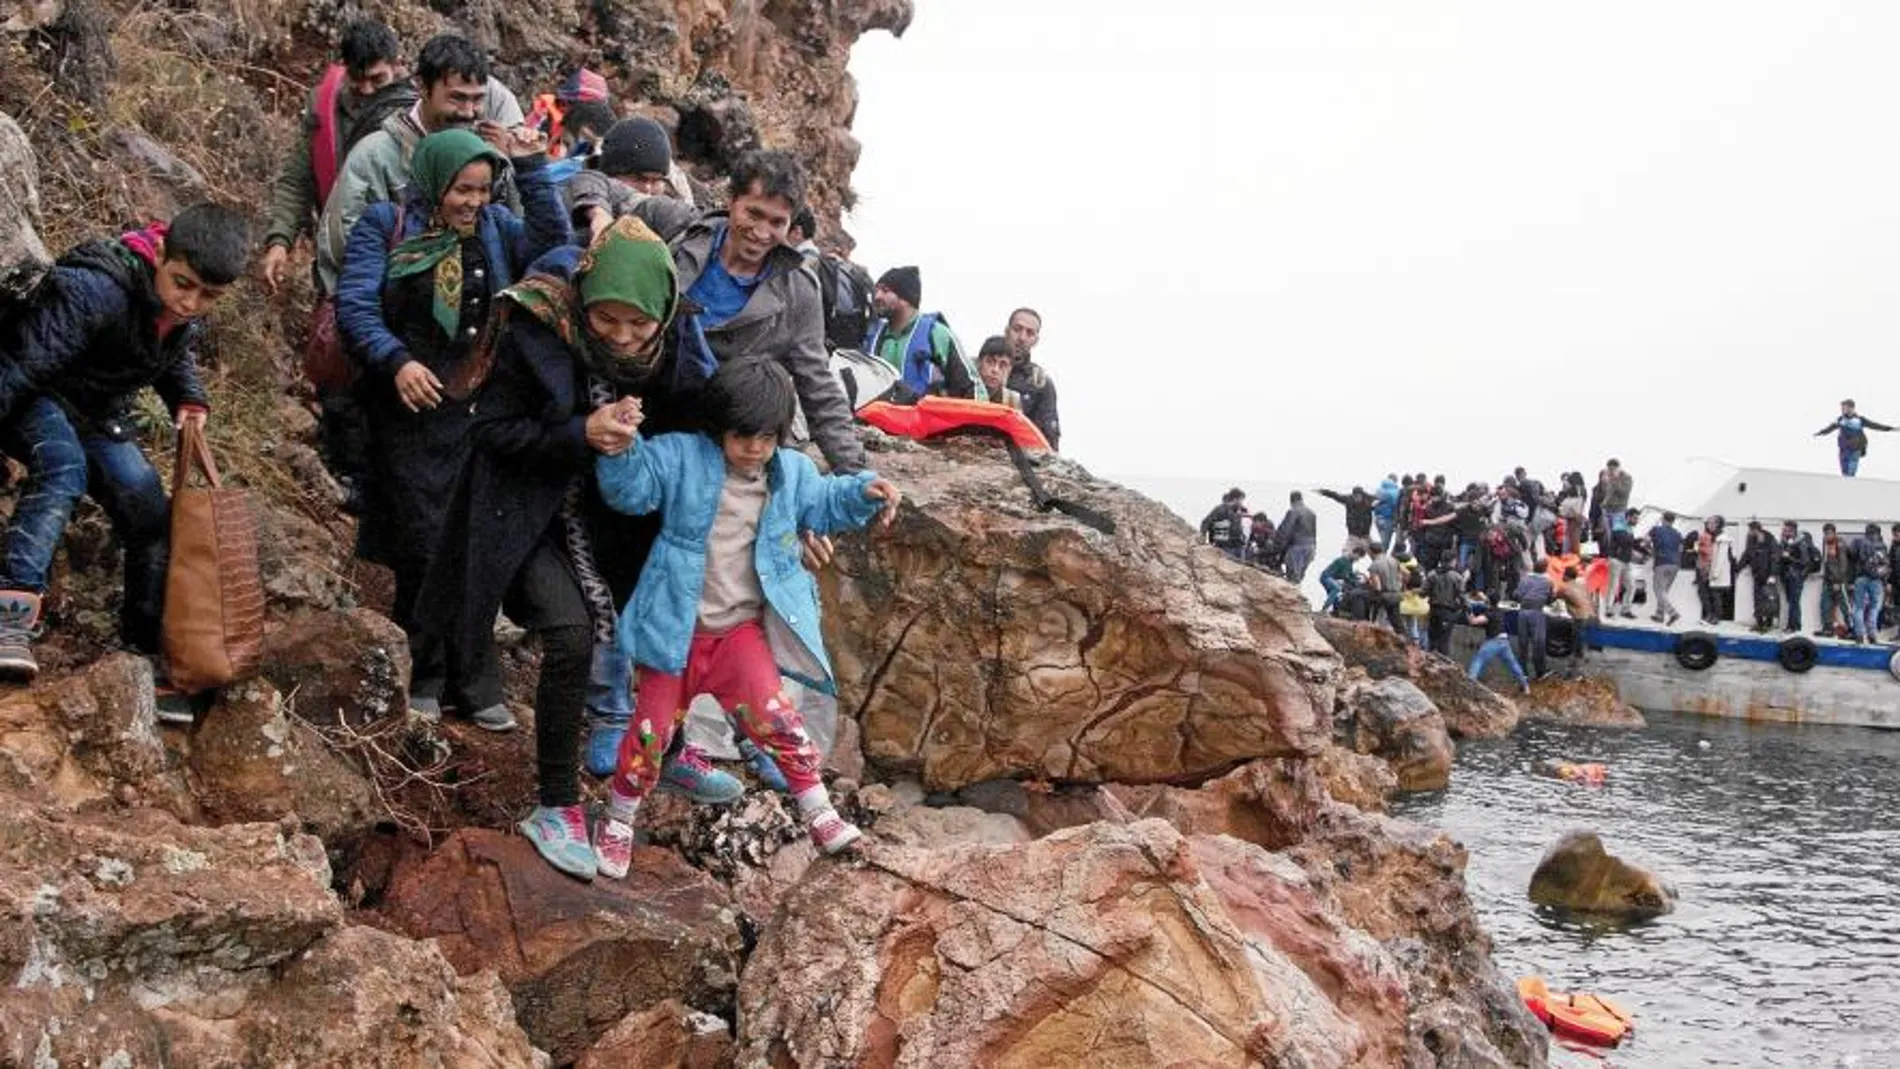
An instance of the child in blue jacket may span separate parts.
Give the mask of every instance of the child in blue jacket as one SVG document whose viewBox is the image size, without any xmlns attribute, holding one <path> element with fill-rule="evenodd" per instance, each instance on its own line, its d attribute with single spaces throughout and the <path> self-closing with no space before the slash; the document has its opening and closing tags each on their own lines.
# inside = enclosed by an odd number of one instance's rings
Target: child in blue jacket
<svg viewBox="0 0 1900 1069">
<path fill-rule="evenodd" d="M 595 834 L 599 874 L 619 879 L 629 870 L 638 805 L 659 781 L 664 754 L 695 696 L 711 693 L 747 736 L 779 764 L 815 844 L 827 855 L 844 850 L 862 834 L 837 814 L 820 777 L 821 755 L 806 733 L 801 715 L 779 689 L 782 674 L 825 689 L 832 682 L 820 631 L 816 583 L 801 564 L 800 530 L 822 534 L 894 519 L 900 493 L 868 471 L 846 476 L 822 476 L 807 456 L 782 447 L 792 423 L 797 394 L 788 373 L 773 360 L 747 359 L 726 364 L 713 376 L 703 396 L 707 433 L 637 438 L 628 451 L 597 460 L 597 481 L 605 504 L 629 515 L 661 511 L 663 525 L 633 596 L 617 623 L 618 644 L 637 666 L 637 705 L 609 787 L 608 813 Z M 621 422 L 633 427 L 640 421 L 639 402 L 622 400 Z"/>
</svg>

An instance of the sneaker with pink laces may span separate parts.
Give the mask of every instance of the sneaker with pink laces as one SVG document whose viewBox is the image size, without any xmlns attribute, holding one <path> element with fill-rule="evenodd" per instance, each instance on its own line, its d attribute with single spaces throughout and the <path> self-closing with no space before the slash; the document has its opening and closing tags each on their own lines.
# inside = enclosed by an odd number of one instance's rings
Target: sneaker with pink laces
<svg viewBox="0 0 1900 1069">
<path fill-rule="evenodd" d="M 833 856 L 850 849 L 862 836 L 861 830 L 841 817 L 834 808 L 827 807 L 813 814 L 807 822 L 807 829 L 814 843 L 824 855 Z"/>
<path fill-rule="evenodd" d="M 744 785 L 734 776 L 714 767 L 700 749 L 688 744 L 664 762 L 659 789 L 683 795 L 698 804 L 729 804 L 742 798 L 745 792 Z"/>
<path fill-rule="evenodd" d="M 622 879 L 627 875 L 631 862 L 631 855 L 636 840 L 634 828 L 628 823 L 611 816 L 605 816 L 597 823 L 594 839 L 594 850 L 599 875 L 613 879 Z"/>
</svg>

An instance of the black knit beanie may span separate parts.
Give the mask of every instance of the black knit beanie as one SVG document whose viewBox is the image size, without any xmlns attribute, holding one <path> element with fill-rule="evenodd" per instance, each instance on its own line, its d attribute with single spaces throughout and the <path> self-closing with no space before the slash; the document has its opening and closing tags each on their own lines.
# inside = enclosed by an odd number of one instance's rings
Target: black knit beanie
<svg viewBox="0 0 1900 1069">
<path fill-rule="evenodd" d="M 921 276 L 918 268 L 914 266 L 903 266 L 889 269 L 877 280 L 877 285 L 887 288 L 914 308 L 921 308 Z"/>
<path fill-rule="evenodd" d="M 671 166 L 672 152 L 668 135 L 659 123 L 647 117 L 633 117 L 616 122 L 604 135 L 596 162 L 597 169 L 608 176 L 645 174 L 666 174 Z"/>
</svg>

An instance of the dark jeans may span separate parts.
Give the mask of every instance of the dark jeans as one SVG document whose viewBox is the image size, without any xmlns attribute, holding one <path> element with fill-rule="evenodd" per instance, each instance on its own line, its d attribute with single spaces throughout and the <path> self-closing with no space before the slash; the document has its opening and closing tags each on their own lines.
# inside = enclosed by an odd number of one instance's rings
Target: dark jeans
<svg viewBox="0 0 1900 1069">
<path fill-rule="evenodd" d="M 1787 608 L 1787 629 L 1794 632 L 1799 632 L 1803 629 L 1801 600 L 1806 580 L 1806 575 L 1796 576 L 1783 575 L 1780 580 L 1783 598 Z"/>
<path fill-rule="evenodd" d="M 124 594 L 121 615 L 121 640 L 140 652 L 157 653 L 169 546 L 169 503 L 159 476 L 134 440 L 100 431 L 79 432 L 57 403 L 41 396 L 23 402 L 0 429 L 0 449 L 26 464 L 27 474 L 6 531 L 1 587 L 43 593 L 53 559 L 77 500 L 88 494 L 103 507 L 123 548 Z"/>
<path fill-rule="evenodd" d="M 1521 608 L 1518 614 L 1516 630 L 1517 639 L 1522 648 L 1520 660 L 1531 669 L 1532 674 L 1540 677 L 1548 672 L 1547 644 L 1548 619 L 1541 609 Z"/>
<path fill-rule="evenodd" d="M 1450 641 L 1454 627 L 1462 621 L 1463 613 L 1457 608 L 1433 606 L 1429 618 L 1429 644 L 1431 651 L 1447 657 L 1451 656 Z"/>
</svg>

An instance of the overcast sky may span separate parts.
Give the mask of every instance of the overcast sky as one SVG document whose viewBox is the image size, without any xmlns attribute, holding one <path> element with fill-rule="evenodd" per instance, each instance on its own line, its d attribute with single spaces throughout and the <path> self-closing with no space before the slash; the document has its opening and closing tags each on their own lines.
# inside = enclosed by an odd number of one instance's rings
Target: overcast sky
<svg viewBox="0 0 1900 1069">
<path fill-rule="evenodd" d="M 1099 472 L 1368 482 L 1395 468 L 1491 480 L 1521 462 L 1547 477 L 1619 456 L 1639 480 L 1693 455 L 1808 470 L 1833 470 L 1832 440 L 1809 438 L 1852 395 L 1866 414 L 1900 425 L 1900 5 L 1881 3 L 1293 3 L 1196 0 L 1122 6 L 1070 0 L 923 0 L 903 40 L 876 33 L 857 44 L 860 209 L 847 222 L 873 275 L 897 263 L 921 265 L 926 309 L 945 311 L 971 351 L 1020 303 L 1045 313 L 1041 358 L 1060 382 L 1066 451 Z M 1900 479 L 1900 435 L 1876 435 L 1862 474 Z"/>
</svg>

